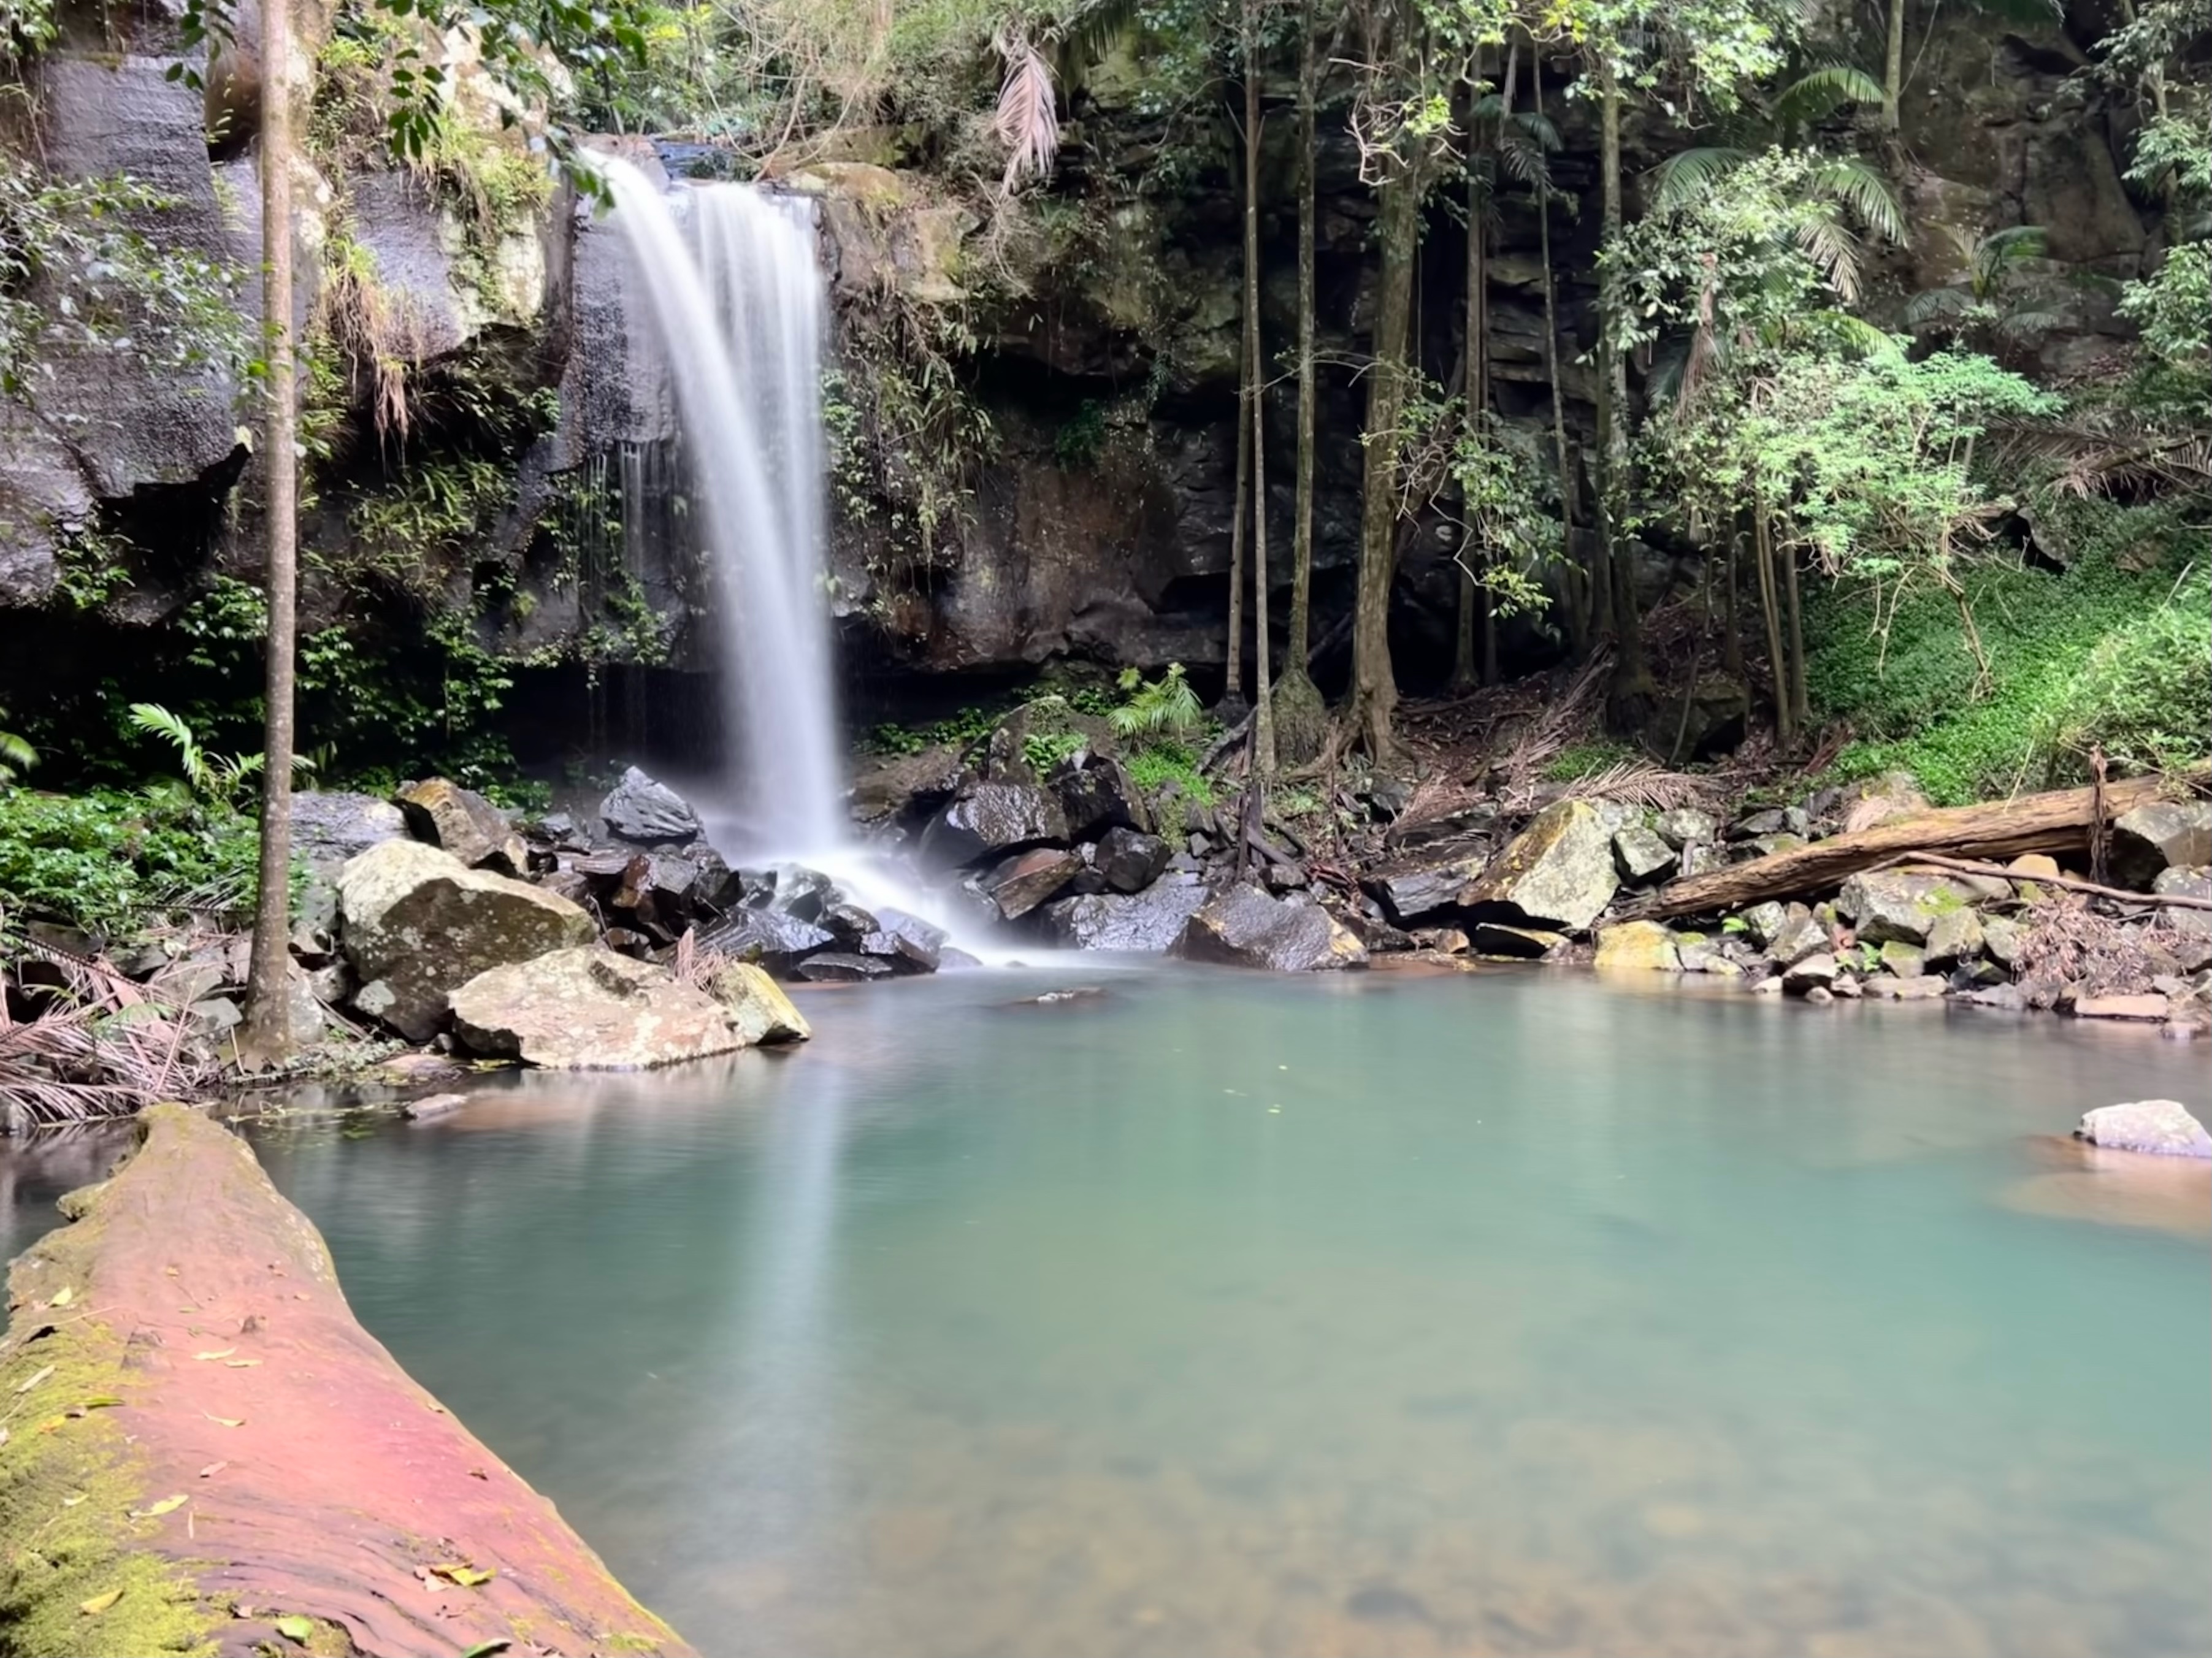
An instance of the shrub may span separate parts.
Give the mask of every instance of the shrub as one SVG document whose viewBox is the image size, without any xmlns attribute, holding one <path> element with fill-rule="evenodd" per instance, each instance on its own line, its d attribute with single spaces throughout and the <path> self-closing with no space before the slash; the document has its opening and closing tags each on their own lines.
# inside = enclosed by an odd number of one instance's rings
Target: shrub
<svg viewBox="0 0 2212 1658">
<path fill-rule="evenodd" d="M 198 800 L 180 787 L 133 793 L 104 790 L 70 797 L 16 789 L 0 793 L 0 900 L 9 910 L 32 909 L 98 933 L 126 933 L 163 908 L 194 908 L 241 919 L 251 910 L 258 843 L 254 822 L 220 804 Z"/>
</svg>

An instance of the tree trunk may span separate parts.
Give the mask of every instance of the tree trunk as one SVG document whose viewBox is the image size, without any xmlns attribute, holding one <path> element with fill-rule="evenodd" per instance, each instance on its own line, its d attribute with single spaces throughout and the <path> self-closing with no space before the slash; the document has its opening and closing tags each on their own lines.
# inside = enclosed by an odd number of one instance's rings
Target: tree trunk
<svg viewBox="0 0 2212 1658">
<path fill-rule="evenodd" d="M 1731 676 L 1741 678 L 1743 671 L 1739 598 L 1739 562 L 1740 531 L 1732 530 L 1725 546 L 1724 623 L 1726 631 L 1723 648 L 1723 666 Z"/>
<path fill-rule="evenodd" d="M 263 310 L 268 350 L 262 454 L 265 471 L 266 569 L 265 718 L 256 909 L 249 963 L 246 1017 L 240 1053 L 256 1069 L 280 1061 L 295 1050 L 301 1034 L 293 1029 L 289 973 L 291 785 L 295 750 L 297 489 L 291 168 L 290 17 L 283 0 L 262 7 L 262 108 L 259 161 L 262 191 L 264 258 Z"/>
<path fill-rule="evenodd" d="M 1587 654 L 1595 637 L 1610 629 L 1609 589 L 1593 572 L 1582 572 L 1573 564 L 1576 482 L 1565 416 L 1558 345 L 1557 287 L 1552 257 L 1549 210 L 1550 188 L 1540 184 L 1538 193 L 1540 247 L 1545 315 L 1545 361 L 1551 399 L 1570 599 L 1569 627 L 1579 653 Z M 1540 118 L 1542 59 L 1540 52 L 1532 58 L 1532 109 Z"/>
<path fill-rule="evenodd" d="M 1794 708 L 1784 648 L 1781 615 L 1766 519 L 1762 508 L 1755 504 L 1753 509 L 1753 552 L 1758 574 L 1771 671 L 1773 681 L 1778 741 L 1784 750 L 1791 747 L 1795 741 Z"/>
<path fill-rule="evenodd" d="M 1261 0 L 1243 0 L 1245 100 L 1244 284 L 1246 393 L 1252 489 L 1251 561 L 1253 574 L 1255 693 L 1253 774 L 1261 783 L 1273 774 L 1276 762 L 1269 654 L 1268 563 L 1266 527 L 1267 504 L 1262 388 L 1266 376 L 1260 307 L 1261 287 L 1258 188 L 1262 119 L 1259 70 Z"/>
<path fill-rule="evenodd" d="M 1306 0 L 1301 23 L 1302 47 L 1298 100 L 1299 203 L 1298 209 L 1297 415 L 1291 604 L 1286 652 L 1287 674 L 1303 673 L 1309 648 L 1317 392 L 1315 357 L 1316 292 L 1316 216 L 1315 152 L 1316 139 L 1317 73 L 1313 0 Z"/>
<path fill-rule="evenodd" d="M 1893 135 L 1900 130 L 1900 106 L 1906 0 L 1889 0 L 1882 107 L 1882 125 Z"/>
<path fill-rule="evenodd" d="M 1399 463 L 1421 185 L 1417 156 L 1400 156 L 1381 186 L 1376 228 L 1379 253 L 1377 306 L 1366 416 L 1359 569 L 1353 635 L 1353 665 L 1350 717 L 1376 762 L 1384 764 L 1398 757 L 1392 718 L 1397 697 L 1389 641 L 1389 610 L 1395 574 Z"/>
<path fill-rule="evenodd" d="M 1237 413 L 1237 440 L 1228 613 L 1225 674 L 1222 706 L 1225 712 L 1243 704 L 1243 646 L 1246 527 L 1249 513 L 1251 424 L 1246 414 L 1253 373 L 1248 341 L 1240 347 L 1240 377 Z"/>
<path fill-rule="evenodd" d="M 1637 726 L 1651 689 L 1643 653 L 1634 582 L 1633 557 L 1621 527 L 1627 503 L 1630 464 L 1626 355 L 1619 349 L 1619 278 L 1609 268 L 1601 277 L 1600 362 L 1597 412 L 1601 465 L 1598 524 L 1609 574 L 1616 653 L 1611 703 L 1616 725 Z M 1602 240 L 1609 246 L 1620 234 L 1623 219 L 1620 127 L 1622 97 L 1612 58 L 1601 56 L 1597 68 L 1601 104 Z"/>
<path fill-rule="evenodd" d="M 1468 85 L 1465 299 L 1463 325 L 1464 350 L 1461 392 L 1470 425 L 1477 428 L 1487 404 L 1486 270 L 1487 200 L 1477 146 L 1480 125 L 1476 113 L 1481 96 L 1482 53 L 1477 46 Z M 1465 525 L 1456 564 L 1458 573 L 1455 661 L 1451 684 L 1459 689 L 1476 683 L 1482 672 L 1478 650 L 1480 591 L 1474 574 L 1474 563 L 1486 551 L 1472 544 L 1472 525 Z"/>
<path fill-rule="evenodd" d="M 1787 643 L 1790 667 L 1790 692 L 1792 728 L 1802 732 L 1809 726 L 1809 708 L 1797 562 L 1795 554 L 1785 549 L 1776 551 L 1783 572 L 1789 634 Z"/>
<path fill-rule="evenodd" d="M 1644 914 L 1659 918 L 1719 911 L 1768 900 L 1808 896 L 1834 887 L 1850 876 L 1905 855 L 1920 853 L 1962 858 L 2002 859 L 2032 852 L 2070 853 L 2086 847 L 2096 815 L 2096 790 L 2087 788 L 2035 794 L 1962 807 L 1938 809 L 1668 884 Z M 2103 789 L 2103 823 L 2173 790 L 2172 780 L 2152 777 L 2112 782 Z"/>
</svg>

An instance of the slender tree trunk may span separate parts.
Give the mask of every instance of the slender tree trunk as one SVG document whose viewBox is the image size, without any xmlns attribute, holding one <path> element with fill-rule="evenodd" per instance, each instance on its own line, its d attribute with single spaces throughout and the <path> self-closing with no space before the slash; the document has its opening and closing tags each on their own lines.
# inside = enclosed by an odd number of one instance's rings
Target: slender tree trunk
<svg viewBox="0 0 2212 1658">
<path fill-rule="evenodd" d="M 1887 43 L 1881 119 L 1886 131 L 1893 135 L 1900 130 L 1900 106 L 1906 0 L 1889 0 L 1887 24 Z"/>
<path fill-rule="evenodd" d="M 1600 531 L 1609 570 L 1616 655 L 1612 701 L 1615 722 L 1625 725 L 1640 724 L 1641 705 L 1649 696 L 1650 683 L 1643 653 L 1632 554 L 1622 525 L 1627 503 L 1630 465 L 1626 357 L 1620 349 L 1619 278 L 1608 269 L 1601 277 L 1600 366 L 1597 412 L 1601 465 L 1599 509 Z M 1624 222 L 1620 128 L 1622 98 L 1613 59 L 1601 56 L 1596 67 L 1601 94 L 1602 232 L 1607 246 L 1616 243 Z"/>
<path fill-rule="evenodd" d="M 1609 629 L 1609 590 L 1592 573 L 1582 571 L 1574 562 L 1576 478 L 1567 433 L 1558 344 L 1559 327 L 1556 279 L 1552 256 L 1548 184 L 1539 184 L 1537 195 L 1545 319 L 1545 361 L 1550 392 L 1570 596 L 1569 626 L 1579 653 L 1587 654 L 1595 636 Z M 1540 118 L 1542 62 L 1540 52 L 1532 58 L 1532 109 Z"/>
<path fill-rule="evenodd" d="M 1317 394 L 1315 355 L 1316 297 L 1316 204 L 1315 153 L 1316 137 L 1317 72 L 1313 0 L 1306 0 L 1301 24 L 1302 48 L 1298 100 L 1299 192 L 1297 242 L 1297 428 L 1294 517 L 1292 591 L 1285 676 L 1303 675 L 1309 648 Z"/>
<path fill-rule="evenodd" d="M 1225 709 L 1243 703 L 1243 647 L 1246 525 L 1248 522 L 1251 459 L 1251 425 L 1246 412 L 1254 367 L 1249 358 L 1249 339 L 1240 349 L 1240 379 L 1237 414 L 1237 438 L 1224 689 L 1222 701 Z"/>
<path fill-rule="evenodd" d="M 1724 608 L 1725 635 L 1723 646 L 1723 665 L 1729 674 L 1740 678 L 1743 672 L 1738 581 L 1740 531 L 1732 530 L 1728 538 L 1723 554 L 1725 568 Z"/>
<path fill-rule="evenodd" d="M 1258 178 L 1261 159 L 1262 116 L 1259 66 L 1261 0 L 1243 0 L 1245 100 L 1244 291 L 1247 421 L 1250 450 L 1253 506 L 1251 552 L 1255 626 L 1254 774 L 1261 785 L 1273 774 L 1276 760 L 1269 651 L 1269 586 L 1266 518 L 1267 501 L 1264 441 L 1264 354 L 1260 307 L 1261 282 Z"/>
<path fill-rule="evenodd" d="M 1482 52 L 1477 46 L 1468 85 L 1465 296 L 1463 329 L 1465 344 L 1460 390 L 1470 426 L 1479 430 L 1482 414 L 1487 406 L 1486 270 L 1486 193 L 1478 146 L 1480 125 L 1476 114 L 1482 94 Z M 1463 538 L 1456 561 L 1458 584 L 1453 687 L 1464 689 L 1483 677 L 1478 645 L 1480 629 L 1481 590 L 1474 576 L 1474 561 L 1486 556 L 1486 550 L 1474 545 L 1471 524 L 1463 526 Z"/>
<path fill-rule="evenodd" d="M 1757 568 L 1770 665 L 1774 683 L 1777 733 L 1779 744 L 1785 750 L 1795 744 L 1794 708 L 1784 645 L 1780 609 L 1766 518 L 1762 507 L 1754 502 L 1753 509 L 1753 553 Z"/>
<path fill-rule="evenodd" d="M 1489 367 L 1489 342 L 1487 237 L 1487 213 L 1476 244 L 1483 257 L 1475 297 L 1481 347 L 1476 356 L 1474 376 L 1480 412 L 1486 417 L 1490 409 L 1492 391 Z M 1481 639 L 1480 676 L 1484 685 L 1496 684 L 1499 679 L 1498 647 L 1496 610 L 1489 586 L 1485 583 L 1479 594 L 1479 618 Z M 1499 133 L 1501 141 L 1505 123 L 1511 118 L 1517 73 L 1518 40 L 1510 43 L 1501 85 Z"/>
<path fill-rule="evenodd" d="M 1789 635 L 1790 698 L 1793 728 L 1802 732 L 1809 726 L 1809 700 L 1808 692 L 1797 561 L 1793 552 L 1781 548 L 1776 555 L 1783 573 Z"/>
<path fill-rule="evenodd" d="M 272 0 L 262 7 L 262 108 L 259 161 L 262 190 L 264 258 L 263 313 L 268 353 L 263 457 L 265 470 L 266 561 L 265 720 L 255 923 L 252 942 L 241 1055 L 258 1068 L 288 1058 L 301 1037 L 293 1027 L 289 979 L 291 784 L 294 760 L 297 500 L 291 179 L 290 18 L 286 0 Z"/>
<path fill-rule="evenodd" d="M 1366 416 L 1359 571 L 1353 632 L 1353 669 L 1350 716 L 1375 761 L 1386 764 L 1398 756 L 1393 720 L 1397 695 L 1389 644 L 1389 611 L 1395 565 L 1398 477 L 1421 185 L 1418 157 L 1402 157 L 1381 186 L 1377 221 L 1379 258 L 1377 303 Z"/>
</svg>

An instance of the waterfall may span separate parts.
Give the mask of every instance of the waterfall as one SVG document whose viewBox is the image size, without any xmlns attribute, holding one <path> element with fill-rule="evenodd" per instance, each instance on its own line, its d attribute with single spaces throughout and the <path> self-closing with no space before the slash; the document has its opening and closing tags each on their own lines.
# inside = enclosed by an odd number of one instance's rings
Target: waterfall
<svg viewBox="0 0 2212 1658">
<path fill-rule="evenodd" d="M 696 522 L 713 574 L 727 752 L 721 772 L 743 856 L 823 860 L 847 845 L 824 578 L 826 483 L 819 404 L 821 360 L 827 330 L 825 282 L 817 265 L 811 203 L 732 184 L 693 184 L 667 193 L 618 157 L 593 158 L 615 203 L 611 223 L 634 255 L 638 291 L 674 381 Z"/>
</svg>

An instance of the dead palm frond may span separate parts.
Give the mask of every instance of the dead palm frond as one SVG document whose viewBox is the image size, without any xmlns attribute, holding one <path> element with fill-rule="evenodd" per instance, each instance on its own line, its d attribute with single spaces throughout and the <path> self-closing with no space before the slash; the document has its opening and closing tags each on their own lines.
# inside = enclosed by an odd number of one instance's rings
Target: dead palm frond
<svg viewBox="0 0 2212 1658">
<path fill-rule="evenodd" d="M 1577 798 L 1603 799 L 1654 811 L 1667 811 L 1686 806 L 1708 806 L 1717 804 L 1727 792 L 1722 780 L 1712 776 L 1673 771 L 1648 760 L 1626 759 L 1576 781 L 1570 791 Z"/>
<path fill-rule="evenodd" d="M 1002 194 L 1011 194 L 1026 175 L 1042 179 L 1049 173 L 1060 142 L 1055 90 L 1049 66 L 1035 45 L 1017 28 L 1008 27 L 994 37 L 994 44 L 1006 67 L 992 127 L 994 134 L 1006 147 L 1008 157 L 1000 187 Z"/>
</svg>

